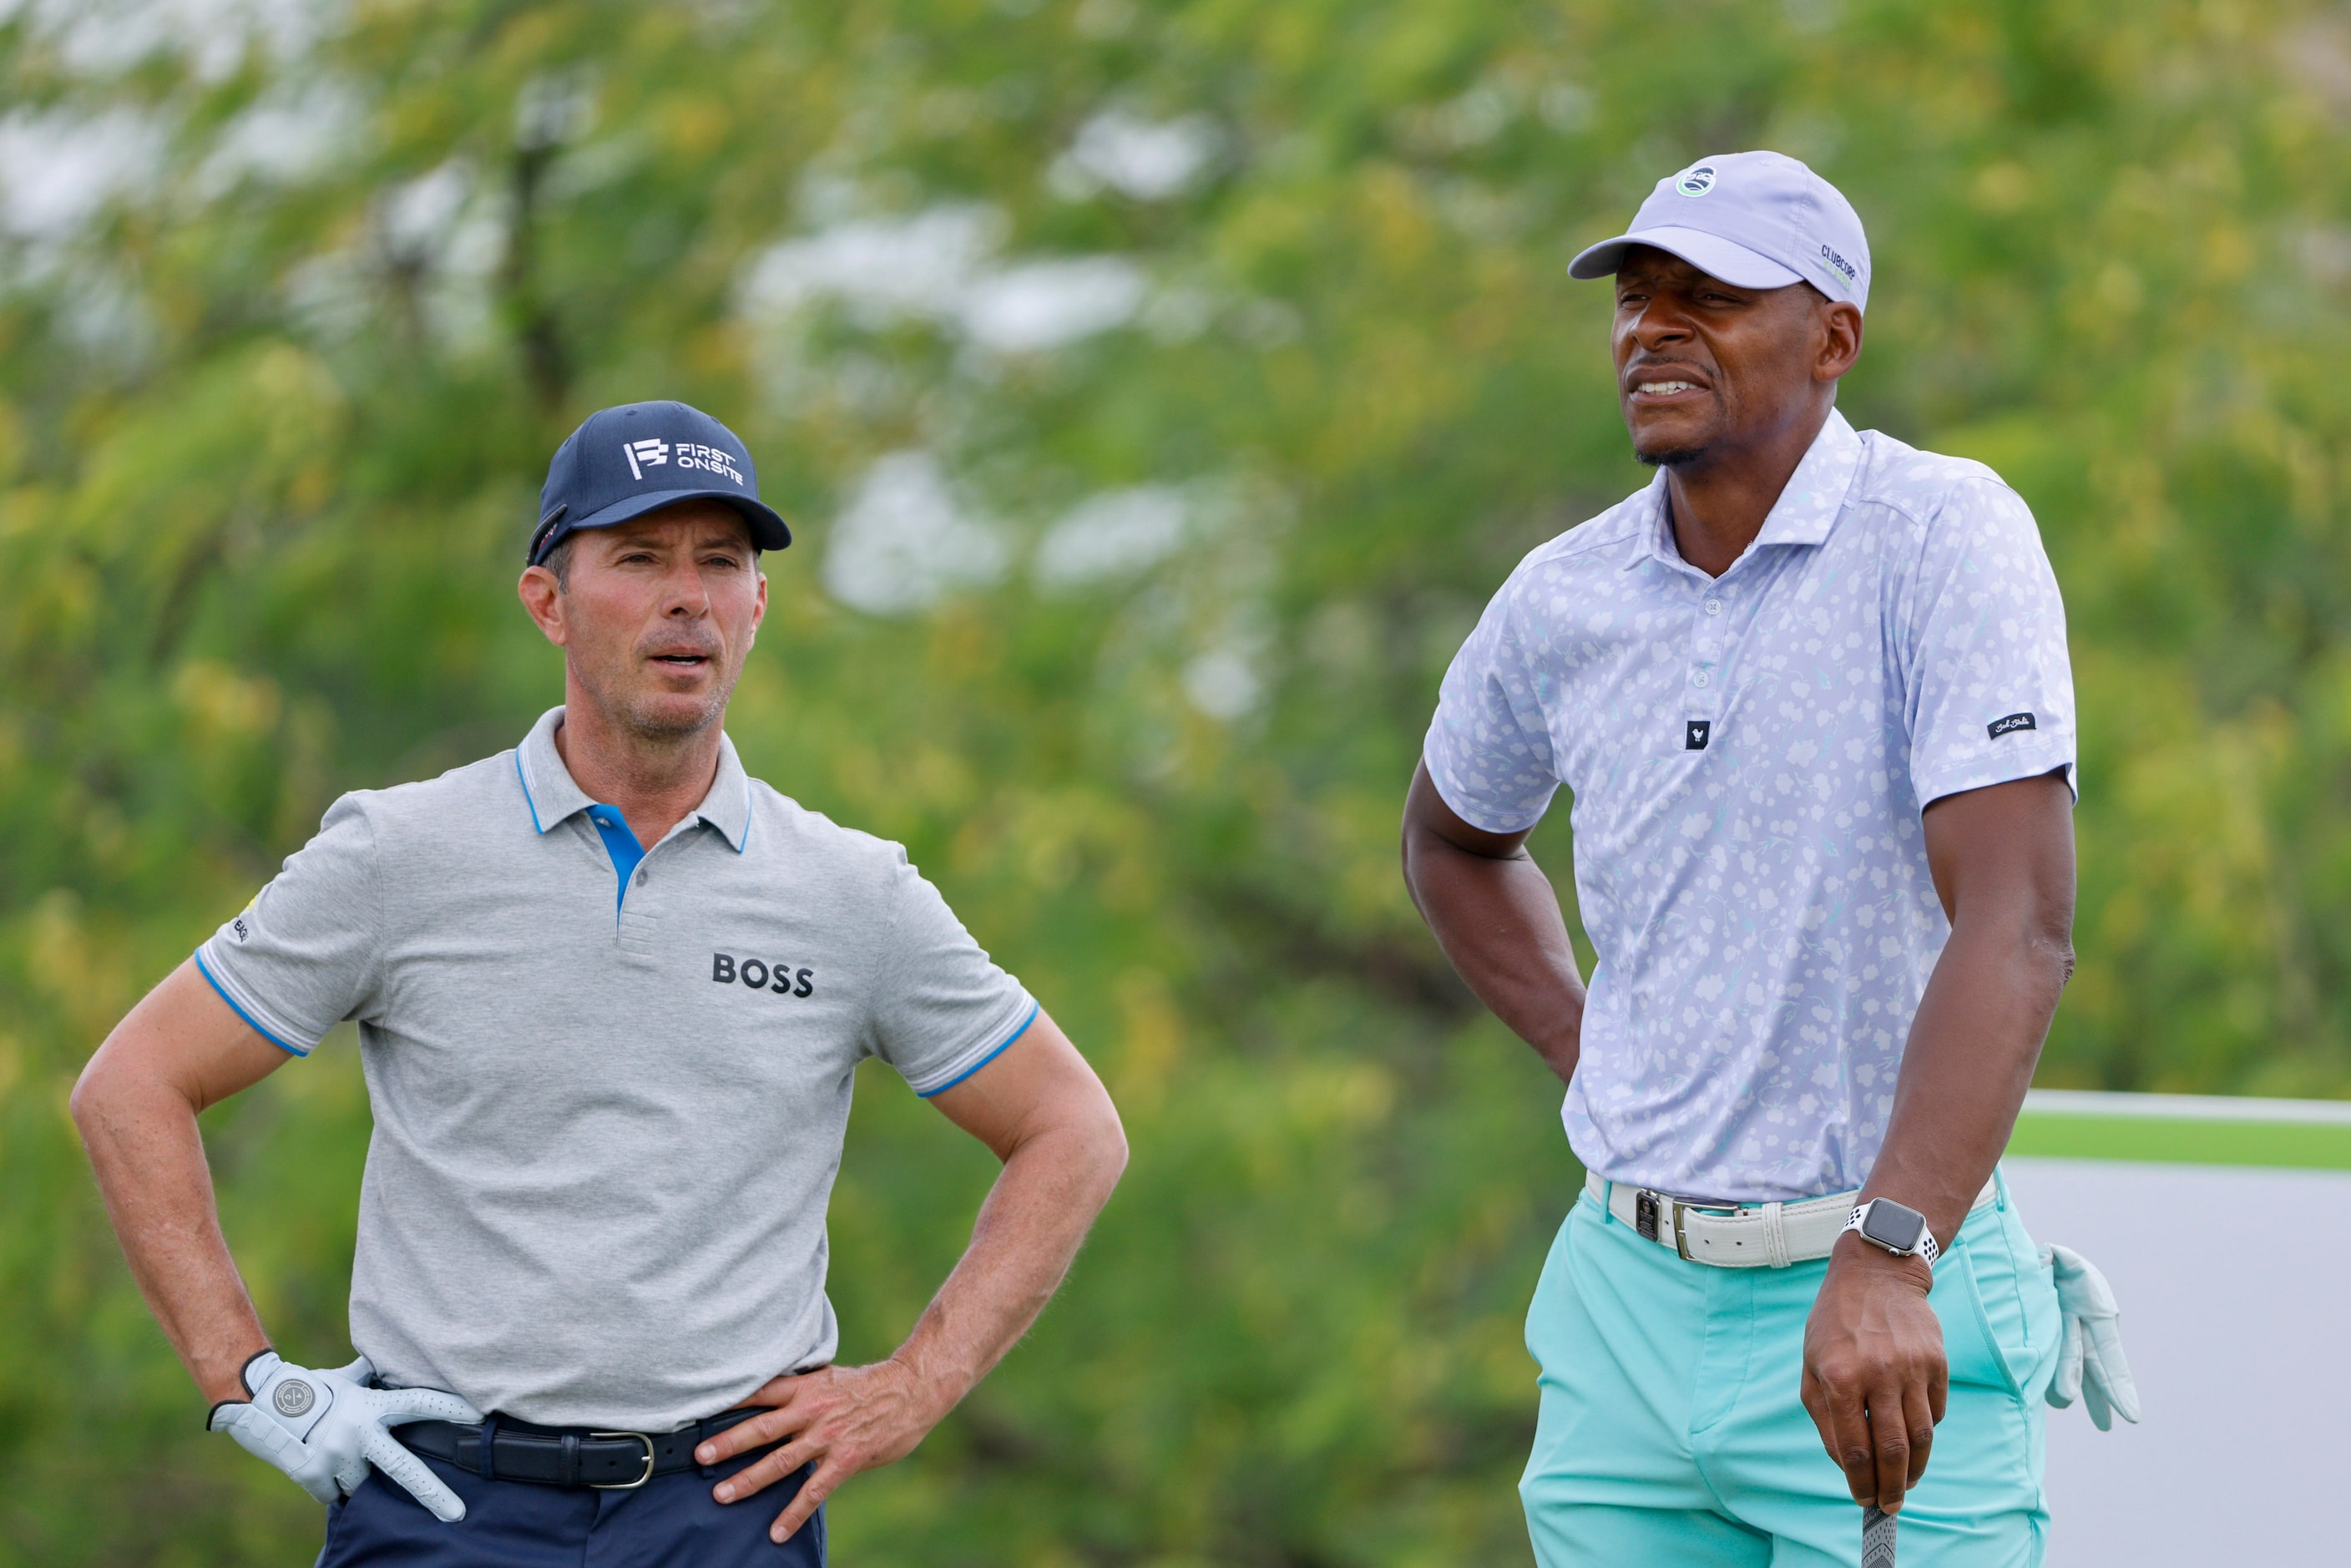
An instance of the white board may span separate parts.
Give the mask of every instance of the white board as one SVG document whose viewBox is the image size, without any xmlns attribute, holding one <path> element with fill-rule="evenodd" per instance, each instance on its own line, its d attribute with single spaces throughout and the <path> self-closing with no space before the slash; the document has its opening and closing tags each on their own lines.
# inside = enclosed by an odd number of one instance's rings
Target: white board
<svg viewBox="0 0 2351 1568">
<path fill-rule="evenodd" d="M 2048 1411 L 2048 1492 L 2053 1519 L 2048 1568 L 2339 1568 L 2351 1563 L 2351 1530 L 2341 1514 L 2351 1479 L 2351 1173 L 2013 1157 L 2002 1163 L 2026 1225 L 2037 1241 L 2064 1243 L 2085 1254 L 2109 1277 L 2122 1312 L 2121 1332 L 2143 1401 L 2143 1424 L 2100 1434 L 2079 1407 Z"/>
</svg>

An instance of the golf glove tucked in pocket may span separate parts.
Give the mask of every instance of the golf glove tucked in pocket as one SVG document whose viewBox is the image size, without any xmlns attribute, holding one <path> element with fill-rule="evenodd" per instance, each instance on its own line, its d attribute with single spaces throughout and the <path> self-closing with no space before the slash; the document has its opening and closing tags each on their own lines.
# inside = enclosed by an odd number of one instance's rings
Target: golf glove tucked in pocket
<svg viewBox="0 0 2351 1568">
<path fill-rule="evenodd" d="M 375 1373 L 365 1356 L 340 1370 L 314 1370 L 295 1366 L 266 1350 L 248 1362 L 240 1375 L 251 1400 L 216 1404 L 207 1420 L 208 1430 L 227 1432 L 244 1448 L 278 1468 L 320 1503 L 331 1504 L 363 1483 L 371 1465 L 399 1484 L 444 1523 L 464 1519 L 465 1507 L 417 1457 L 390 1435 L 390 1427 L 421 1419 L 478 1424 L 484 1414 L 455 1394 L 423 1388 L 377 1390 L 367 1386 Z"/>
<path fill-rule="evenodd" d="M 2109 1431 L 2116 1413 L 2133 1425 L 2138 1423 L 2140 1409 L 2135 1384 L 2119 1336 L 2117 1304 L 2105 1277 L 2080 1254 L 2064 1246 L 2043 1246 L 2041 1262 L 2052 1271 L 2061 1310 L 2061 1336 L 2055 1373 L 2046 1396 L 2049 1405 L 2064 1409 L 2080 1397 L 2095 1427 Z"/>
</svg>

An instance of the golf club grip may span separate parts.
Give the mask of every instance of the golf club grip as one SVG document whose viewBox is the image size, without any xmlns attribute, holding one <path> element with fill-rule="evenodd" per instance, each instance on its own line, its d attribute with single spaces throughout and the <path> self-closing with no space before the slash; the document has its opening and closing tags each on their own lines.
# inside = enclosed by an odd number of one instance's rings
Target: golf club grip
<svg viewBox="0 0 2351 1568">
<path fill-rule="evenodd" d="M 1864 1507 L 1863 1530 L 1862 1568 L 1895 1568 L 1896 1553 L 1896 1517 L 1881 1511 L 1874 1503 Z"/>
</svg>

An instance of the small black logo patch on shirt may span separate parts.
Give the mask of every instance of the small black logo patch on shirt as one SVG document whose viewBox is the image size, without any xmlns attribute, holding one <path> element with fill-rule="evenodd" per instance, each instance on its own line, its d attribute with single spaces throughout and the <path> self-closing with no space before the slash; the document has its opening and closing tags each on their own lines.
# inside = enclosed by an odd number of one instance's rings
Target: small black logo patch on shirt
<svg viewBox="0 0 2351 1568">
<path fill-rule="evenodd" d="M 1710 739 L 1711 720 L 1693 719 L 1686 723 L 1685 749 L 1694 751 L 1707 749 Z"/>
<path fill-rule="evenodd" d="M 2035 716 L 2030 712 L 2021 712 L 1997 719 L 1987 726 L 1989 738 L 1995 739 L 2008 733 L 2022 730 L 2032 730 L 2036 728 Z"/>
<path fill-rule="evenodd" d="M 249 936 L 249 930 L 244 919 L 240 916 L 232 921 L 232 929 L 235 938 L 240 943 L 246 941 Z"/>
</svg>

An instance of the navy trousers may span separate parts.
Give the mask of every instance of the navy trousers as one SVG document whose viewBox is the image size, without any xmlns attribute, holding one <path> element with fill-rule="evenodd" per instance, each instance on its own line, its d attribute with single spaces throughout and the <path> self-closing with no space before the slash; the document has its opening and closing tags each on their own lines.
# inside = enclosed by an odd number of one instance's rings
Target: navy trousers
<svg viewBox="0 0 2351 1568">
<path fill-rule="evenodd" d="M 769 1450 L 762 1448 L 713 1467 L 692 1469 L 655 1478 L 635 1490 L 602 1490 L 490 1479 L 434 1458 L 423 1462 L 467 1504 L 465 1519 L 443 1524 L 397 1484 L 374 1472 L 350 1497 L 329 1508 L 326 1542 L 316 1568 L 824 1568 L 825 1519 L 821 1507 L 786 1544 L 773 1543 L 768 1531 L 810 1473 L 811 1466 L 733 1504 L 719 1505 L 710 1494 L 717 1480 L 747 1467 Z"/>
</svg>

